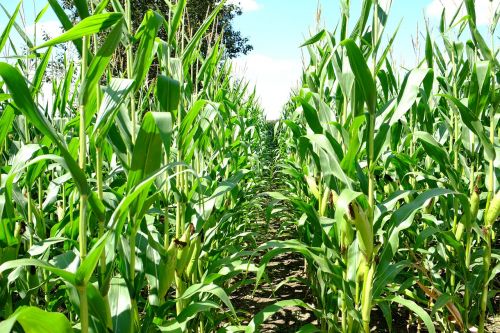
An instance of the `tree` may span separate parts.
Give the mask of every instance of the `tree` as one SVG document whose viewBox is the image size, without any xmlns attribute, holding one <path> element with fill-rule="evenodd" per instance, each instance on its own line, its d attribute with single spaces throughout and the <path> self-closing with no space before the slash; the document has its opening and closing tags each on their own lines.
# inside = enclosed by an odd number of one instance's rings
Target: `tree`
<svg viewBox="0 0 500 333">
<path fill-rule="evenodd" d="M 241 9 L 238 5 L 231 4 L 224 7 L 219 14 L 216 20 L 215 27 L 215 35 L 223 34 L 222 44 L 225 46 L 226 53 L 226 57 L 230 58 L 234 58 L 242 54 L 246 54 L 254 49 L 249 43 L 248 38 L 242 36 L 240 31 L 235 30 L 232 23 L 235 18 L 243 13 Z M 186 21 L 189 23 L 184 28 L 187 36 L 191 35 L 198 29 L 205 19 L 206 15 L 214 9 L 220 0 L 188 0 L 186 7 Z M 134 32 L 138 28 L 145 13 L 150 9 L 157 11 L 168 19 L 169 7 L 166 0 L 131 0 L 132 18 Z M 73 0 L 62 0 L 63 7 L 71 11 L 75 20 L 78 18 Z M 166 38 L 166 31 L 162 30 L 158 33 L 160 38 Z M 208 47 L 206 40 L 202 47 L 202 53 L 205 53 Z M 124 4 L 124 0 L 120 0 L 120 3 Z"/>
<path fill-rule="evenodd" d="M 223 38 L 222 43 L 224 44 L 226 51 L 227 58 L 234 58 L 241 54 L 246 54 L 254 48 L 248 44 L 249 39 L 241 36 L 241 32 L 234 30 L 232 23 L 234 18 L 242 14 L 240 6 L 234 5 L 227 5 L 221 12 L 217 20 L 215 33 L 219 34 L 223 32 Z M 218 1 L 214 0 L 188 0 L 187 7 L 187 17 L 188 21 L 195 31 L 203 22 L 207 13 L 214 9 Z"/>
</svg>

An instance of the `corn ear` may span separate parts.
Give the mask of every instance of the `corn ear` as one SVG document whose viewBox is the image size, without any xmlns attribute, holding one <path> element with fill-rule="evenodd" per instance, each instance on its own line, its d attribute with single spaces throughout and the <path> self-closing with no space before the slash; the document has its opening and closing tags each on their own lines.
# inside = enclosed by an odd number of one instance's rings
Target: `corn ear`
<svg viewBox="0 0 500 333">
<path fill-rule="evenodd" d="M 356 273 L 357 282 L 358 281 L 362 281 L 364 278 L 365 273 L 368 267 L 367 266 L 367 262 L 365 256 L 360 256 L 359 259 L 358 267 Z"/>
<path fill-rule="evenodd" d="M 313 194 L 316 199 L 319 200 L 320 200 L 320 193 L 315 178 L 311 176 L 305 176 L 305 179 L 308 186 L 311 194 Z"/>
<path fill-rule="evenodd" d="M 321 199 L 321 207 L 320 216 L 325 216 L 327 204 L 328 202 L 329 194 L 330 190 L 326 188 Z"/>
<path fill-rule="evenodd" d="M 190 258 L 191 252 L 190 236 L 191 232 L 190 228 L 187 228 L 183 235 L 182 236 L 179 243 L 180 248 L 177 253 L 177 260 L 176 271 L 180 277 L 183 273 L 187 265 Z"/>
<path fill-rule="evenodd" d="M 352 227 L 349 222 L 347 222 L 345 218 L 344 218 L 340 224 L 340 240 L 341 250 L 342 252 L 347 251 L 348 247 L 352 244 L 354 237 L 354 231 Z"/>
<path fill-rule="evenodd" d="M 457 227 L 455 233 L 455 239 L 459 241 L 462 239 L 463 234 L 465 227 L 461 220 Z"/>
<path fill-rule="evenodd" d="M 423 211 L 424 211 L 425 214 L 431 214 L 432 212 L 432 210 L 434 206 L 434 198 L 431 198 L 425 206 Z"/>
<path fill-rule="evenodd" d="M 177 247 L 173 239 L 167 251 L 166 256 L 166 263 L 162 267 L 160 271 L 159 282 L 159 294 L 160 298 L 164 298 L 174 279 L 176 266 L 177 262 Z"/>
<path fill-rule="evenodd" d="M 336 191 L 332 190 L 331 191 L 331 200 L 333 207 L 336 207 L 338 200 L 339 196 Z"/>
<path fill-rule="evenodd" d="M 190 278 L 197 267 L 197 264 L 198 260 L 201 250 L 201 238 L 198 236 L 195 240 L 191 247 L 192 250 L 191 253 L 190 259 L 186 269 L 186 275 Z"/>
<path fill-rule="evenodd" d="M 495 222 L 500 214 L 500 191 L 496 193 L 496 194 L 491 201 L 488 209 L 485 215 L 485 226 L 492 226 Z"/>
<path fill-rule="evenodd" d="M 471 222 L 471 223 L 476 220 L 479 208 L 479 204 L 480 200 L 479 195 L 479 189 L 476 187 L 473 192 L 470 199 Z"/>
<path fill-rule="evenodd" d="M 371 261 L 373 254 L 374 245 L 373 238 L 373 232 L 372 225 L 370 224 L 366 215 L 362 208 L 356 201 L 352 201 L 349 206 L 349 213 L 350 217 L 354 224 L 360 236 L 359 243 L 360 249 L 366 258 L 367 262 Z"/>
</svg>

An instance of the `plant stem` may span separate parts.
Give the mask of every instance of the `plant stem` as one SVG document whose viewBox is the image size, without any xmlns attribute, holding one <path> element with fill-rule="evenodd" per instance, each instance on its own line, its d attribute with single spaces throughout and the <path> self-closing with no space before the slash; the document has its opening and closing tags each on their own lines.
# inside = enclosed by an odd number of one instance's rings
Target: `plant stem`
<svg viewBox="0 0 500 333">
<path fill-rule="evenodd" d="M 491 262 L 492 240 L 492 225 L 485 219 L 485 223 L 483 229 L 485 240 L 483 259 L 483 288 L 481 297 L 480 312 L 479 333 L 483 333 L 486 319 L 486 312 L 488 300 L 489 278 Z M 486 214 L 491 207 L 491 202 L 493 198 L 495 189 L 494 178 L 494 160 L 492 159 L 489 164 L 489 183 L 487 203 L 483 218 L 485 218 Z M 490 123 L 490 142 L 494 145 L 495 133 L 495 123 L 494 116 L 496 113 L 498 104 L 491 106 Z M 495 80 L 493 80 L 493 93 L 492 100 L 495 100 Z"/>
<path fill-rule="evenodd" d="M 483 333 L 485 330 L 484 326 L 486 321 L 486 312 L 488 301 L 489 279 L 491 260 L 491 252 L 492 248 L 491 235 L 491 226 L 485 226 L 484 230 L 486 242 L 484 246 L 483 263 L 483 286 L 481 298 L 480 309 L 480 318 L 479 325 L 478 329 L 479 333 Z"/>
<path fill-rule="evenodd" d="M 80 193 L 79 216 L 79 241 L 80 261 L 80 265 L 82 264 L 86 256 L 87 246 L 86 224 L 87 214 L 87 204 L 88 198 L 86 193 Z M 86 144 L 85 121 L 85 105 L 81 104 L 79 108 L 80 113 L 79 134 L 79 166 L 85 173 L 86 159 Z M 80 310 L 81 332 L 86 333 L 88 332 L 88 305 L 86 288 L 86 284 L 79 287 L 80 305 Z M 87 70 L 88 52 L 88 36 L 83 36 L 83 43 L 81 65 L 81 77 L 83 82 L 85 78 Z"/>
<path fill-rule="evenodd" d="M 80 312 L 81 316 L 80 320 L 81 326 L 81 332 L 88 332 L 89 326 L 88 316 L 88 304 L 87 297 L 86 286 L 81 286 L 77 288 L 80 300 Z M 81 315 L 83 314 L 87 314 L 87 315 L 83 316 Z"/>
<path fill-rule="evenodd" d="M 369 333 L 370 331 L 370 315 L 372 304 L 371 305 L 372 299 L 372 287 L 375 270 L 375 265 L 373 261 L 369 264 L 369 268 L 365 270 L 363 285 L 362 298 L 362 316 L 364 332 Z"/>
<path fill-rule="evenodd" d="M 132 142 L 135 143 L 136 139 L 136 130 L 137 124 L 135 99 L 132 92 L 132 96 L 130 99 L 130 116 L 132 125 L 131 132 Z M 132 43 L 130 43 L 127 48 L 127 75 L 129 79 L 133 79 L 133 56 Z M 133 34 L 132 20 L 131 15 L 131 4 L 130 0 L 126 0 L 126 6 L 125 11 L 127 27 L 128 27 L 128 32 L 130 36 Z"/>
<path fill-rule="evenodd" d="M 101 147 L 96 147 L 96 172 L 97 190 L 98 196 L 101 201 L 104 199 L 103 190 L 103 152 Z M 101 255 L 100 262 L 100 271 L 102 279 L 104 279 L 104 275 L 106 270 L 106 262 L 105 251 L 103 251 Z M 105 228 L 105 221 L 100 221 L 97 223 L 99 224 L 98 237 L 100 238 L 103 236 Z"/>
<path fill-rule="evenodd" d="M 368 212 L 367 216 L 369 224 L 372 230 L 371 234 L 373 238 L 374 213 L 375 207 L 375 190 L 374 167 L 374 151 L 375 129 L 375 112 L 373 111 L 376 107 L 376 105 L 372 105 L 369 109 L 369 126 L 367 139 L 368 147 Z M 372 305 L 372 285 L 375 268 L 375 264 L 373 260 L 373 253 L 365 254 L 367 266 L 364 273 L 362 292 L 361 304 L 363 326 L 365 333 L 370 333 L 370 316 Z M 378 0 L 374 0 L 373 25 L 373 34 L 372 47 L 376 46 L 378 38 Z M 376 67 L 376 53 L 374 50 L 372 53 L 373 71 L 372 75 L 375 83 L 377 78 Z"/>
<path fill-rule="evenodd" d="M 164 215 L 165 213 L 163 224 L 164 222 L 164 246 L 165 250 L 167 250 L 169 246 L 170 242 L 169 237 L 169 217 L 168 206 L 169 184 L 169 174 L 167 170 L 165 173 L 166 180 L 165 181 L 164 195 L 165 197 L 165 210 Z M 168 163 L 168 156 L 165 154 L 164 160 L 166 166 Z"/>
</svg>

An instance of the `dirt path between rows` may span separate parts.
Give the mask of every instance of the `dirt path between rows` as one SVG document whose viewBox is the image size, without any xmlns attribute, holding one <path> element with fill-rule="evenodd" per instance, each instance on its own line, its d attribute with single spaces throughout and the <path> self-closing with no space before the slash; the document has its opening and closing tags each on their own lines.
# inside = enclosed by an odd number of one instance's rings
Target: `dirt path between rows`
<svg viewBox="0 0 500 333">
<path fill-rule="evenodd" d="M 243 323 L 246 324 L 257 314 L 266 307 L 279 301 L 297 299 L 304 301 L 309 304 L 313 303 L 312 295 L 308 287 L 299 281 L 306 278 L 304 271 L 304 260 L 300 255 L 287 253 L 275 257 L 267 266 L 266 272 L 268 280 L 262 282 L 254 293 L 254 284 L 248 285 L 238 289 L 230 296 L 235 307 L 245 312 L 245 319 Z M 317 324 L 313 313 L 306 309 L 299 307 L 288 307 L 279 311 L 269 318 L 264 324 L 260 326 L 260 332 L 295 332 L 303 326 L 309 323 Z M 286 239 L 290 239 L 284 235 L 279 233 L 279 221 L 273 221 L 267 233 L 265 223 L 259 223 L 258 228 L 264 231 L 260 233 L 258 244 L 261 244 L 269 240 Z"/>
<path fill-rule="evenodd" d="M 254 294 L 255 284 L 246 285 L 234 291 L 231 295 L 231 300 L 236 309 L 243 315 L 244 320 L 241 324 L 246 324 L 257 314 L 268 306 L 283 300 L 299 299 L 309 304 L 314 304 L 310 289 L 300 281 L 306 278 L 304 270 L 304 260 L 301 255 L 294 253 L 286 253 L 275 257 L 266 267 L 267 280 L 262 280 Z M 284 221 L 277 217 L 272 217 L 268 224 L 266 220 L 266 210 L 270 202 L 270 198 L 261 194 L 268 192 L 280 190 L 280 181 L 275 172 L 275 159 L 276 145 L 270 136 L 266 149 L 266 155 L 264 159 L 265 170 L 262 176 L 263 180 L 255 191 L 259 194 L 250 200 L 258 200 L 257 208 L 252 212 L 255 223 L 252 228 L 256 235 L 256 244 L 260 245 L 272 240 L 284 240 L 296 238 L 294 234 L 295 230 L 289 227 L 280 229 Z M 279 311 L 269 318 L 260 327 L 259 332 L 295 332 L 308 323 L 317 324 L 315 316 L 311 311 L 300 307 L 288 307 Z M 253 259 L 258 266 L 264 251 L 257 257 Z M 254 274 L 248 276 L 254 278 Z"/>
</svg>

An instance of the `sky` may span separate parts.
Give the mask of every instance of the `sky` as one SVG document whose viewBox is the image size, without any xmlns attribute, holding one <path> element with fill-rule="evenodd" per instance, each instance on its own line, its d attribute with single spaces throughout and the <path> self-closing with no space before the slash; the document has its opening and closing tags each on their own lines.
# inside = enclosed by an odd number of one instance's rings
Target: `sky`
<svg viewBox="0 0 500 333">
<path fill-rule="evenodd" d="M 248 37 L 254 49 L 251 53 L 234 61 L 238 71 L 254 84 L 268 119 L 275 119 L 279 117 L 282 107 L 289 98 L 291 89 L 297 85 L 302 69 L 302 51 L 299 47 L 306 39 L 318 31 L 316 21 L 318 2 L 321 9 L 321 27 L 333 31 L 340 18 L 340 0 L 229 0 L 240 5 L 245 13 L 235 20 L 235 28 L 241 31 L 242 35 Z M 394 55 L 396 62 L 402 66 L 415 66 L 416 57 L 412 41 L 417 35 L 417 25 L 421 35 L 425 30 L 425 23 L 427 17 L 434 36 L 437 36 L 437 29 L 444 4 L 449 14 L 455 12 L 462 0 L 393 0 L 389 15 L 389 19 L 385 34 L 387 40 L 401 23 L 394 45 Z M 476 13 L 478 24 L 483 25 L 488 23 L 494 8 L 498 8 L 500 0 L 493 0 L 491 6 L 489 0 L 476 0 Z M 359 15 L 362 0 L 351 0 L 352 21 Z"/>
<path fill-rule="evenodd" d="M 243 36 L 248 37 L 254 50 L 247 55 L 234 59 L 234 66 L 239 76 L 243 76 L 256 86 L 256 90 L 268 119 L 275 119 L 279 117 L 282 107 L 290 97 L 291 89 L 297 86 L 303 65 L 303 50 L 299 46 L 309 37 L 318 31 L 317 16 L 317 7 L 321 7 L 321 18 L 319 27 L 332 31 L 340 20 L 340 0 L 228 0 L 228 3 L 235 3 L 241 6 L 243 14 L 235 19 L 234 26 Z M 414 66 L 417 58 L 411 41 L 418 35 L 417 26 L 421 35 L 425 30 L 426 18 L 429 22 L 434 38 L 438 36 L 437 28 L 442 10 L 444 5 L 450 15 L 455 12 L 462 0 L 392 0 L 385 36 L 387 40 L 401 23 L 394 45 L 394 53 L 395 61 L 402 66 Z M 47 0 L 24 0 L 21 18 L 17 21 L 31 37 L 36 30 L 39 42 L 42 30 L 47 32 L 51 38 L 60 34 L 60 25 L 50 6 L 36 26 L 32 25 L 36 16 L 47 4 Z M 500 0 L 476 0 L 476 14 L 479 25 L 486 25 L 500 4 Z M 351 0 L 351 22 L 359 16 L 362 0 Z M 0 0 L 0 4 L 11 14 L 18 4 L 18 0 Z M 3 31 L 8 19 L 0 7 L 0 32 Z M 382 3 L 390 2 L 391 0 L 378 0 Z"/>
</svg>

